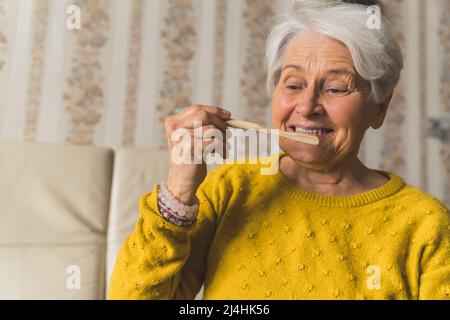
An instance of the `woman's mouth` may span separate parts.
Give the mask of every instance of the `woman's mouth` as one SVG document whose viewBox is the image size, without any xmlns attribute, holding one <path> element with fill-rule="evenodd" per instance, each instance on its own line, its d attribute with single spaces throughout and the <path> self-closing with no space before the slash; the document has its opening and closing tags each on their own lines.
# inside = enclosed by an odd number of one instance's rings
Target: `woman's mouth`
<svg viewBox="0 0 450 320">
<path fill-rule="evenodd" d="M 319 138 L 321 140 L 331 135 L 334 131 L 333 129 L 329 128 L 318 128 L 320 127 L 309 128 L 293 126 L 289 126 L 288 128 L 288 132 L 298 132 L 306 134 L 315 136 Z"/>
</svg>

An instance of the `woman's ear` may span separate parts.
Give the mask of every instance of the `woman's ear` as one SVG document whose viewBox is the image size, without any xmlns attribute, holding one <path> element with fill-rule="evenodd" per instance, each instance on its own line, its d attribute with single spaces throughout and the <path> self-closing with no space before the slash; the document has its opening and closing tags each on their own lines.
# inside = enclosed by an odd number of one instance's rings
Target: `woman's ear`
<svg viewBox="0 0 450 320">
<path fill-rule="evenodd" d="M 370 126 L 374 129 L 378 129 L 383 125 L 387 112 L 388 108 L 393 96 L 392 92 L 383 102 L 375 105 L 376 111 L 373 118 Z"/>
</svg>

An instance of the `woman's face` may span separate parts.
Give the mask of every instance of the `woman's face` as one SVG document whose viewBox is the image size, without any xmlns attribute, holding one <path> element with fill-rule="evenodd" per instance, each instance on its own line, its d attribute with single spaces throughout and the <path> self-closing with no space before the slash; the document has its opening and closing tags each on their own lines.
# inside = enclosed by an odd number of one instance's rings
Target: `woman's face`
<svg viewBox="0 0 450 320">
<path fill-rule="evenodd" d="M 369 84 L 356 74 L 351 55 L 347 47 L 341 42 L 314 32 L 301 34 L 291 41 L 287 49 L 280 79 L 273 96 L 272 107 L 272 124 L 274 128 L 290 132 L 314 129 L 325 129 L 308 133 L 317 134 L 320 140 L 319 145 L 314 146 L 280 138 L 280 148 L 293 159 L 304 166 L 324 170 L 330 169 L 345 159 L 356 157 L 365 132 L 370 126 L 376 128 L 382 125 L 384 117 L 383 111 L 369 98 L 370 92 Z"/>
</svg>

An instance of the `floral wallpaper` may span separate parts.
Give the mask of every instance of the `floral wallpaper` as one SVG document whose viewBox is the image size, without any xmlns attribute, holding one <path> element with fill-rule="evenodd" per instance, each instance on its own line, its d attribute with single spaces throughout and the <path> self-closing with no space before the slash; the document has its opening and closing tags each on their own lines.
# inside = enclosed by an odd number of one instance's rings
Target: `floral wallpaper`
<svg viewBox="0 0 450 320">
<path fill-rule="evenodd" d="M 267 76 L 265 69 L 261 67 L 264 63 L 263 59 L 265 50 L 265 36 L 267 33 L 267 26 L 269 21 L 275 14 L 273 7 L 273 1 L 269 0 L 245 0 L 244 12 L 245 24 L 248 35 L 248 41 L 246 45 L 245 63 L 243 69 L 243 77 L 241 81 L 242 92 L 247 104 L 248 108 L 247 112 L 248 116 L 248 120 L 252 119 L 257 122 L 265 123 L 265 114 L 270 106 L 271 98 L 260 88 L 265 88 L 260 84 L 264 84 Z"/>
<path fill-rule="evenodd" d="M 439 29 L 440 41 L 443 45 L 442 56 L 442 62 L 441 87 L 440 91 L 441 95 L 442 111 L 447 113 L 450 122 L 450 45 L 450 1 L 443 1 L 442 15 L 440 21 L 440 31 Z M 446 190 L 443 201 L 450 205 L 450 145 L 447 140 L 447 144 L 442 144 L 441 156 L 441 160 L 445 168 L 445 180 L 444 190 Z"/>
<path fill-rule="evenodd" d="M 270 99 L 264 91 L 266 73 L 263 62 L 265 39 L 270 18 L 278 14 L 288 0 L 57 0 L 29 0 L 33 6 L 28 29 L 21 34 L 23 43 L 29 41 L 29 50 L 26 54 L 26 74 L 21 78 L 25 86 L 23 105 L 6 105 L 0 96 L 0 115 L 19 113 L 16 139 L 42 142 L 54 142 L 95 145 L 114 148 L 122 146 L 153 148 L 166 148 L 163 126 L 164 119 L 176 109 L 193 103 L 200 84 L 196 82 L 199 72 L 209 72 L 201 78 L 210 78 L 213 85 L 209 86 L 211 101 L 194 101 L 200 103 L 210 103 L 239 111 L 243 118 L 264 124 L 270 113 Z M 429 96 L 425 86 L 408 87 L 408 81 L 403 77 L 396 91 L 382 132 L 376 145 L 363 144 L 360 153 L 363 161 L 369 161 L 368 153 L 376 152 L 379 157 L 375 166 L 379 169 L 393 171 L 408 180 L 412 161 L 419 164 L 420 172 L 416 185 L 426 191 L 433 186 L 437 197 L 450 204 L 450 145 L 441 141 L 439 153 L 426 152 L 432 143 L 427 131 L 427 121 L 412 123 L 419 131 L 420 141 L 411 142 L 402 133 L 407 126 L 411 126 L 407 102 L 414 96 L 419 96 L 419 114 L 422 120 L 430 116 Z M 450 33 L 449 29 L 450 1 L 444 0 L 429 1 L 383 0 L 385 12 L 407 60 L 413 55 L 419 57 L 416 72 L 419 83 L 441 83 L 439 98 L 441 113 L 450 112 L 450 58 Z M 16 85 L 7 81 L 15 53 L 20 51 L 22 47 L 15 47 L 17 27 L 13 25 L 21 13 L 17 8 L 22 1 L 0 0 L 0 79 L 5 93 Z M 63 25 L 65 10 L 55 15 L 56 6 L 65 8 L 71 5 L 79 6 L 81 14 L 81 29 L 69 30 Z M 54 88 L 43 81 L 52 65 L 62 65 L 61 80 Z M 58 125 L 50 141 L 44 140 L 46 127 L 40 124 L 49 119 Z M 428 169 L 435 163 L 443 182 L 430 181 Z M 111 63 L 118 41 L 124 50 L 117 64 Z M 54 109 L 59 113 L 47 113 L 43 100 L 60 102 Z M 206 4 L 215 11 L 214 19 L 202 19 L 208 12 L 203 10 Z M 239 105 L 233 106 L 222 105 L 229 96 L 237 98 Z M 11 137 L 7 128 L 0 117 L 0 135 Z M 439 64 L 440 75 L 429 72 L 430 64 Z M 435 51 L 440 51 L 441 61 L 427 59 Z M 228 87 L 225 79 L 235 75 L 235 87 Z M 428 48 L 429 34 L 436 34 L 436 43 Z M 201 43 L 206 30 L 214 43 Z M 200 61 L 199 47 L 204 49 L 202 56 L 212 57 L 208 62 Z M 409 24 L 413 21 L 419 32 L 410 32 Z M 160 21 L 151 28 L 144 27 L 150 21 Z M 418 43 L 416 52 L 410 52 L 411 43 Z M 412 145 L 420 147 L 410 159 Z M 108 105 L 108 101 L 119 101 L 119 107 Z M 50 48 L 61 50 L 61 55 L 52 54 Z M 115 137 L 111 138 L 107 129 L 113 128 Z M 153 140 L 142 137 L 151 134 L 156 135 Z M 417 12 L 417 20 L 411 18 L 411 12 Z M 437 16 L 430 19 L 429 12 L 436 12 Z M 54 99 L 44 99 L 50 91 Z M 119 80 L 124 86 L 110 85 Z M 109 76 L 120 69 L 117 78 Z M 59 46 L 54 44 L 55 39 L 62 42 Z M 233 34 L 236 27 L 242 32 Z M 150 49 L 152 57 L 145 55 Z M 60 56 L 59 61 L 51 60 Z"/>
<path fill-rule="evenodd" d="M 47 29 L 49 2 L 46 0 L 36 2 L 34 17 L 35 18 L 34 27 L 33 42 L 31 52 L 31 59 L 29 73 L 28 101 L 26 107 L 26 123 L 24 135 L 25 139 L 30 140 L 34 140 L 36 135 L 36 127 L 41 95 L 44 67 L 44 56 L 46 33 Z"/>
<path fill-rule="evenodd" d="M 214 85 L 212 91 L 213 89 L 213 105 L 222 105 L 223 97 L 223 83 L 225 75 L 224 74 L 225 52 L 226 44 L 225 33 L 226 29 L 227 9 L 227 0 L 218 0 L 216 6 L 216 20 L 215 31 L 214 54 L 214 66 L 213 81 Z"/>
<path fill-rule="evenodd" d="M 161 35 L 163 47 L 167 56 L 167 60 L 163 76 L 161 88 L 159 92 L 160 100 L 157 109 L 159 116 L 159 125 L 163 133 L 162 123 L 166 117 L 174 112 L 176 108 L 189 106 L 191 103 L 192 84 L 189 69 L 195 55 L 195 47 L 197 39 L 197 32 L 195 22 L 194 0 L 167 0 L 168 5 L 163 24 L 163 28 Z M 161 135 L 160 143 L 160 147 L 166 147 L 166 140 L 164 135 Z"/>
<path fill-rule="evenodd" d="M 384 141 L 391 141 L 387 144 L 384 144 L 381 150 L 382 157 L 382 161 L 380 165 L 381 169 L 395 172 L 401 176 L 405 176 L 406 171 L 404 155 L 406 154 L 402 131 L 398 128 L 404 125 L 406 108 L 404 92 L 405 90 L 405 78 L 402 77 L 394 93 L 391 104 L 388 111 L 388 115 L 383 126 L 385 127 L 384 136 Z M 395 1 L 384 1 L 385 9 L 387 13 L 387 17 L 391 23 L 394 35 L 399 43 L 402 50 L 405 51 L 405 37 L 404 33 L 405 29 L 405 18 L 404 16 L 405 0 L 399 0 Z"/>
<path fill-rule="evenodd" d="M 6 0 L 0 0 L 0 70 L 1 72 L 3 68 L 5 63 L 5 56 L 7 49 L 8 42 L 7 40 L 6 33 L 5 35 L 4 31 L 6 28 L 5 10 L 4 5 L 4 1 Z"/>
<path fill-rule="evenodd" d="M 128 146 L 134 146 L 134 138 L 136 123 L 136 112 L 137 96 L 139 88 L 140 59 L 142 36 L 142 22 L 143 18 L 142 14 L 143 6 L 143 0 L 133 0 L 132 9 L 132 20 L 130 30 L 130 44 L 128 60 L 127 94 L 125 102 L 125 110 L 123 136 L 123 145 Z"/>
<path fill-rule="evenodd" d="M 427 48 L 426 44 L 427 8 L 424 1 L 420 1 L 419 6 L 419 23 L 420 27 L 419 42 L 420 49 L 419 56 L 421 57 L 420 61 L 419 70 L 420 79 L 426 83 L 428 75 L 427 68 Z M 427 189 L 428 187 L 427 171 L 428 163 L 428 152 L 422 152 L 420 156 L 421 169 L 421 175 L 420 179 L 422 188 Z M 427 102 L 427 92 L 426 88 L 422 86 L 420 89 L 420 116 L 423 120 L 428 118 L 428 114 L 426 106 Z M 422 121 L 420 125 L 420 144 L 425 151 L 428 147 L 427 132 L 427 121 Z"/>
<path fill-rule="evenodd" d="M 69 119 L 69 124 L 66 134 L 66 141 L 70 143 L 81 144 L 92 144 L 94 131 L 101 118 L 105 108 L 104 101 L 104 87 L 105 79 L 104 72 L 100 58 L 102 52 L 107 44 L 110 30 L 109 11 L 111 4 L 110 0 L 78 0 L 73 3 L 82 9 L 82 28 L 71 33 L 74 39 L 75 45 L 72 61 L 70 61 L 71 71 L 67 81 L 67 87 L 64 97 L 65 110 Z"/>
</svg>

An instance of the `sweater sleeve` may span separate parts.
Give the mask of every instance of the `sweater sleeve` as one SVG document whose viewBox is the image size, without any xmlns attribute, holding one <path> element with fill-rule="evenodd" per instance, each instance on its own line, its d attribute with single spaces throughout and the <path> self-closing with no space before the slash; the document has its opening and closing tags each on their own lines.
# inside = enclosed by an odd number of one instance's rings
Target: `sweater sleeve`
<svg viewBox="0 0 450 320">
<path fill-rule="evenodd" d="M 126 239 L 118 255 L 112 276 L 108 295 L 108 299 L 193 299 L 200 289 L 204 280 L 208 250 L 215 232 L 216 216 L 214 208 L 204 191 L 203 183 L 196 192 L 200 202 L 199 207 L 199 212 L 196 223 L 188 227 L 177 226 L 165 220 L 160 214 L 157 203 L 157 186 L 153 186 L 153 191 L 142 196 L 139 203 L 140 217 L 133 232 Z"/>
<path fill-rule="evenodd" d="M 442 206 L 437 212 L 428 211 L 429 217 L 428 228 L 428 233 L 426 237 L 428 240 L 422 251 L 422 257 L 419 292 L 419 299 L 432 300 L 450 300 L 450 247 L 449 210 Z"/>
</svg>

